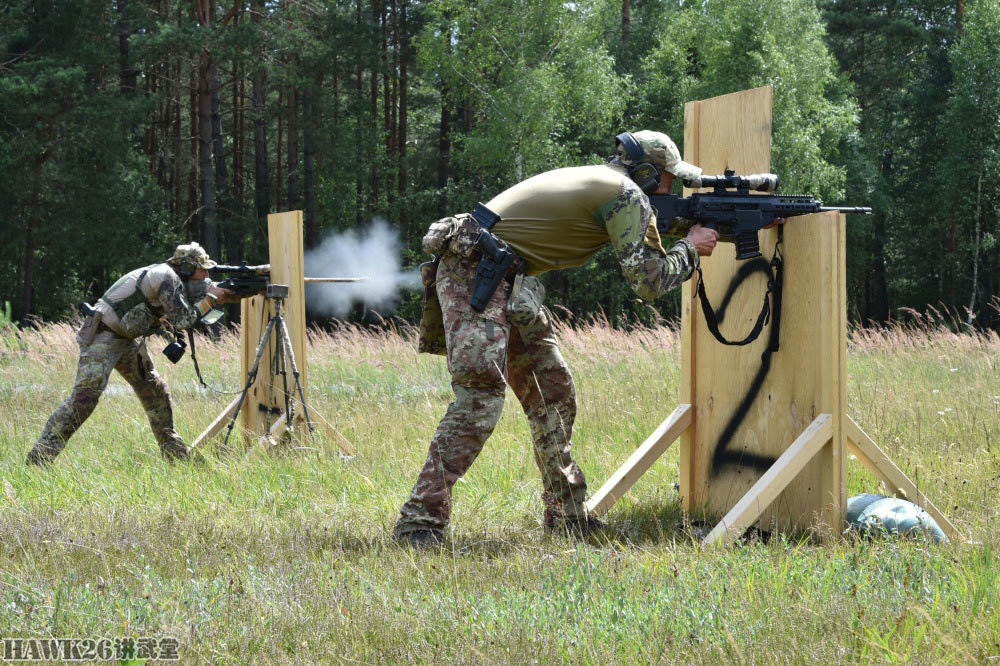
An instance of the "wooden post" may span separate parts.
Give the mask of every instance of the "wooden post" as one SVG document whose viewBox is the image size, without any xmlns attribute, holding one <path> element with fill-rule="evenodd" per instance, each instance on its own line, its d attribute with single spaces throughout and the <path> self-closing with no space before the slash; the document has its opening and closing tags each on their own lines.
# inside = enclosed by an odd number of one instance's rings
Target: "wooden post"
<svg viewBox="0 0 1000 666">
<path fill-rule="evenodd" d="M 603 513 L 632 486 L 679 434 L 681 440 L 679 480 L 682 507 L 689 513 L 725 516 L 705 539 L 706 544 L 730 541 L 759 519 L 763 528 L 804 530 L 816 527 L 825 538 L 841 533 L 846 516 L 846 447 L 881 479 L 890 492 L 905 497 L 927 510 L 953 539 L 960 533 L 846 414 L 846 278 L 845 221 L 843 215 L 831 212 L 791 218 L 782 231 L 783 282 L 780 311 L 775 305 L 770 322 L 757 340 L 745 346 L 722 346 L 707 328 L 697 295 L 697 277 L 682 286 L 682 362 L 680 406 L 586 504 L 590 512 Z M 685 160 L 701 167 L 708 176 L 729 169 L 741 174 L 770 172 L 771 88 L 766 87 L 688 103 L 685 108 Z M 742 340 L 757 319 L 771 274 L 768 264 L 779 240 L 779 228 L 759 233 L 762 258 L 737 262 L 732 244 L 719 244 L 712 256 L 702 259 L 707 294 L 714 305 L 724 338 Z"/>
<path fill-rule="evenodd" d="M 831 445 L 822 449 L 759 516 L 763 527 L 807 529 L 818 522 L 828 527 L 825 533 L 839 533 L 846 512 L 846 483 L 843 424 L 846 399 L 846 307 L 844 273 L 844 220 L 836 213 L 792 218 L 783 229 L 784 281 L 777 352 L 767 351 L 774 335 L 774 316 L 757 341 L 739 348 L 720 345 L 705 326 L 693 279 L 682 287 L 682 373 L 681 402 L 693 404 L 693 424 L 681 438 L 680 488 L 683 507 L 690 512 L 724 515 L 759 481 L 791 444 L 821 414 L 830 414 Z M 732 168 L 738 173 L 770 172 L 771 88 L 766 87 L 690 103 L 686 106 L 685 159 L 712 175 Z M 720 244 L 702 263 L 709 300 L 723 311 L 722 333 L 731 340 L 744 337 L 759 314 L 768 280 L 767 263 L 774 254 L 779 232 L 773 229 L 760 232 L 762 258 L 737 262 L 732 244 Z"/>
<path fill-rule="evenodd" d="M 283 313 L 300 375 L 300 379 L 308 402 L 306 344 L 302 210 L 268 215 L 268 229 L 271 284 L 287 284 L 290 292 L 283 305 Z M 244 430 L 253 441 L 266 436 L 284 412 L 284 386 L 281 376 L 274 376 L 274 386 L 269 369 L 279 342 L 276 331 L 271 334 L 268 345 L 261 359 L 256 380 L 247 392 L 246 403 L 242 409 L 242 422 Z M 245 383 L 254 360 L 257 346 L 269 318 L 274 315 L 274 303 L 262 296 L 243 300 L 241 338 L 243 375 Z M 294 378 L 288 363 L 288 388 L 290 393 L 295 394 Z M 296 410 L 296 426 L 305 421 L 302 407 Z"/>
</svg>

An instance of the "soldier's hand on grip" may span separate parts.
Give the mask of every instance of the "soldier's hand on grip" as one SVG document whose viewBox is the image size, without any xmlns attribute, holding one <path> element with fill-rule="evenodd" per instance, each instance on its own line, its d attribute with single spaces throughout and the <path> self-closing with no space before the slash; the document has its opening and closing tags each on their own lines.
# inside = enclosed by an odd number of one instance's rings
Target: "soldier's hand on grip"
<svg viewBox="0 0 1000 666">
<path fill-rule="evenodd" d="M 692 226 L 686 238 L 693 243 L 699 256 L 710 256 L 715 248 L 718 241 L 719 235 L 718 231 L 710 229 L 699 223 Z"/>
</svg>

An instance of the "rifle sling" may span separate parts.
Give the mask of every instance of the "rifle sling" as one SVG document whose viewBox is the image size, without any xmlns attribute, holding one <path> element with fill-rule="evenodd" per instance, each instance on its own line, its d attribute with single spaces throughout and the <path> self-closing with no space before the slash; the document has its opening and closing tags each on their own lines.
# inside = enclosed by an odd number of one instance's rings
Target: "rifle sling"
<svg viewBox="0 0 1000 666">
<path fill-rule="evenodd" d="M 197 358 L 195 346 L 195 341 L 193 333 L 193 326 L 187 329 L 187 335 L 191 351 L 191 355 L 199 382 L 206 389 L 210 388 L 203 379 Z"/>
<path fill-rule="evenodd" d="M 777 352 L 779 344 L 778 335 L 780 323 L 783 280 L 783 262 L 779 249 L 781 241 L 781 232 L 779 228 L 779 240 L 775 247 L 775 252 L 768 267 L 769 277 L 761 311 L 752 330 L 744 339 L 735 342 L 727 339 L 719 332 L 717 316 L 708 299 L 704 285 L 704 278 L 700 264 L 697 268 L 699 276 L 697 291 L 702 307 L 707 328 L 720 343 L 731 346 L 744 346 L 756 340 L 773 315 L 772 332 L 767 351 Z"/>
</svg>

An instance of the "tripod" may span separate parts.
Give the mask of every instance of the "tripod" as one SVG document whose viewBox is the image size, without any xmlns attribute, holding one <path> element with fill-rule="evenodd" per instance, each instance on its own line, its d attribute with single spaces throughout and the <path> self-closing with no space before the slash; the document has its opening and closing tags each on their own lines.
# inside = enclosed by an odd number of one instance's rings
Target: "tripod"
<svg viewBox="0 0 1000 666">
<path fill-rule="evenodd" d="M 267 297 L 275 303 L 275 313 L 268 321 L 256 349 L 254 361 L 248 373 L 247 382 L 242 390 L 228 428 L 224 444 L 226 446 L 240 411 L 246 398 L 247 393 L 256 380 L 261 359 L 273 332 L 277 331 L 277 342 L 272 365 L 272 375 L 281 374 L 283 378 L 285 405 L 284 412 L 287 426 L 292 427 L 294 415 L 293 396 L 289 392 L 286 363 L 291 367 L 295 388 L 298 393 L 309 432 L 313 434 L 314 428 L 310 418 L 291 341 L 282 311 L 285 298 L 287 298 L 289 289 L 287 285 L 269 284 L 267 288 Z"/>
</svg>

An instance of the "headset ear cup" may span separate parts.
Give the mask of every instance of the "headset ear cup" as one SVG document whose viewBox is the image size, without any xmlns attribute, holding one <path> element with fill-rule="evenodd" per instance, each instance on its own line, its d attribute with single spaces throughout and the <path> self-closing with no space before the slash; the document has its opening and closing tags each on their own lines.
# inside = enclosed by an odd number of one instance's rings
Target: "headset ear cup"
<svg viewBox="0 0 1000 666">
<path fill-rule="evenodd" d="M 629 175 L 644 193 L 649 194 L 653 192 L 659 187 L 660 179 L 660 175 L 658 170 L 655 165 L 650 162 L 642 162 L 633 166 L 629 171 Z"/>
<path fill-rule="evenodd" d="M 193 276 L 197 269 L 195 262 L 190 259 L 183 259 L 178 267 L 178 271 L 179 276 L 185 279 L 189 279 Z"/>
</svg>

